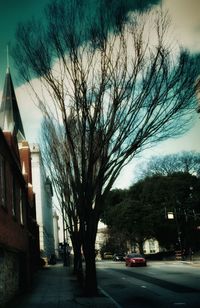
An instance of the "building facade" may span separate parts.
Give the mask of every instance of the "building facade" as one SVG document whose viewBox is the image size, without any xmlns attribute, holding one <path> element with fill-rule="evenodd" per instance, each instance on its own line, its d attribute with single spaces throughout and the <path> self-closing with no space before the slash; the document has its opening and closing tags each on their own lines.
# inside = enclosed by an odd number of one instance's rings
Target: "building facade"
<svg viewBox="0 0 200 308">
<path fill-rule="evenodd" d="M 56 257 L 59 258 L 59 229 L 60 231 L 59 224 L 59 217 L 56 212 L 55 210 L 53 213 L 53 223 L 54 239 L 54 248 Z"/>
<path fill-rule="evenodd" d="M 39 264 L 39 229 L 36 221 L 35 198 L 32 187 L 31 162 L 30 149 L 28 143 L 25 139 L 24 132 L 11 77 L 9 69 L 7 70 L 3 93 L 2 101 L 0 109 L 0 306 L 9 301 L 14 296 L 22 291 L 31 285 L 33 274 Z"/>
<path fill-rule="evenodd" d="M 96 238 L 95 249 L 96 249 L 98 253 L 97 258 L 101 258 L 101 256 L 100 252 L 102 248 L 109 240 L 109 233 L 108 229 L 106 225 L 100 222 L 98 226 L 97 234 Z M 145 241 L 143 245 L 143 250 L 145 254 L 149 254 L 158 253 L 160 250 L 159 244 L 157 240 L 155 239 L 149 239 Z M 126 252 L 139 252 L 139 248 L 137 244 L 129 240 L 126 244 Z"/>
<path fill-rule="evenodd" d="M 40 248 L 41 257 L 49 259 L 51 255 L 55 254 L 54 242 L 53 219 L 53 215 L 52 202 L 53 192 L 51 183 L 49 179 L 46 175 L 42 160 L 40 149 L 38 144 L 30 145 L 31 149 L 32 169 L 32 176 L 33 188 L 36 195 L 36 212 L 37 222 L 39 226 Z"/>
</svg>

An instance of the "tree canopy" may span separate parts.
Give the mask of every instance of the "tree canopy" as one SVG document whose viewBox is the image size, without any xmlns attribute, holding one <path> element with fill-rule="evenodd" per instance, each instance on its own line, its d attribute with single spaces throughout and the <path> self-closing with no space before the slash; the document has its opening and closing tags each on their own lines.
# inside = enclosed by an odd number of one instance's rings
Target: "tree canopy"
<svg viewBox="0 0 200 308">
<path fill-rule="evenodd" d="M 181 233 L 182 248 L 189 249 L 190 246 L 194 249 L 200 249 L 200 243 L 198 239 L 199 236 L 197 227 L 200 223 L 200 208 L 199 204 L 200 198 L 200 179 L 188 173 L 180 173 L 182 172 L 169 175 L 155 175 L 151 177 L 147 177 L 130 187 L 125 193 L 119 192 L 124 199 L 120 200 L 114 197 L 118 191 L 111 191 L 104 214 L 102 219 L 111 229 L 114 232 L 119 229 L 124 233 L 126 240 L 130 240 L 138 245 L 142 253 L 142 246 L 145 240 L 151 238 L 155 238 L 163 248 L 177 248 L 178 244 L 178 232 Z M 174 220 L 168 220 L 168 212 L 174 213 Z M 109 200 L 115 200 L 116 203 L 112 204 Z"/>
<path fill-rule="evenodd" d="M 160 175 L 168 175 L 172 174 L 176 172 L 184 172 L 196 175 L 200 175 L 200 153 L 193 151 L 187 152 L 189 151 L 183 151 L 185 152 L 164 155 L 162 156 L 154 156 L 148 160 L 147 164 L 139 164 L 137 170 L 141 178 L 143 178 L 147 176 Z"/>
</svg>

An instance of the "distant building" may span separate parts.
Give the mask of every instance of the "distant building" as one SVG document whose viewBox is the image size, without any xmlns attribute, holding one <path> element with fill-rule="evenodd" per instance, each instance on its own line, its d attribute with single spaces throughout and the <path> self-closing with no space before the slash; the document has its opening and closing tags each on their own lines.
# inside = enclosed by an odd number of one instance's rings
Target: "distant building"
<svg viewBox="0 0 200 308">
<path fill-rule="evenodd" d="M 145 254 L 149 254 L 158 253 L 160 250 L 159 244 L 157 240 L 153 239 L 148 239 L 150 240 L 146 240 L 143 246 L 144 252 Z"/>
<path fill-rule="evenodd" d="M 33 188 L 35 192 L 36 196 L 36 212 L 37 222 L 39 226 L 40 243 L 40 247 L 41 257 L 49 259 L 52 254 L 55 254 L 54 243 L 53 219 L 52 200 L 53 192 L 51 183 L 49 179 L 46 175 L 42 160 L 40 149 L 38 144 L 32 144 L 31 147 L 32 169 L 32 176 Z"/>
<path fill-rule="evenodd" d="M 158 253 L 160 250 L 159 244 L 157 240 L 155 239 L 147 239 L 143 244 L 143 250 L 144 254 L 149 254 Z M 127 249 L 129 253 L 132 252 L 138 252 L 139 254 L 139 246 L 138 244 L 131 241 L 128 241 L 127 244 Z"/>
<path fill-rule="evenodd" d="M 100 257 L 100 253 L 101 249 L 109 240 L 109 234 L 107 225 L 104 224 L 100 222 L 98 226 L 97 234 L 96 238 L 95 249 L 96 249 L 98 253 L 98 257 Z M 158 241 L 154 239 L 149 239 L 144 242 L 143 247 L 144 253 L 147 254 L 156 253 L 160 251 L 160 249 Z M 138 252 L 139 252 L 139 248 L 137 244 L 129 240 L 126 244 L 127 248 L 127 252 L 133 252 L 131 251 Z"/>
<path fill-rule="evenodd" d="M 105 243 L 106 243 L 109 238 L 108 229 L 106 225 L 101 222 L 99 222 L 97 232 L 95 246 L 95 248 L 97 252 L 97 259 L 101 259 L 101 249 Z"/>
<path fill-rule="evenodd" d="M 0 306 L 2 306 L 14 296 L 30 286 L 33 274 L 39 265 L 39 229 L 36 221 L 35 198 L 32 187 L 31 161 L 29 145 L 25 138 L 24 131 L 18 107 L 10 72 L 8 68 L 6 75 L 0 112 Z"/>
<path fill-rule="evenodd" d="M 59 221 L 59 217 L 56 212 L 57 211 L 54 211 L 53 216 L 53 223 L 54 239 L 54 248 L 55 254 L 58 259 L 59 256 L 59 230 L 60 230 L 58 222 Z"/>
</svg>

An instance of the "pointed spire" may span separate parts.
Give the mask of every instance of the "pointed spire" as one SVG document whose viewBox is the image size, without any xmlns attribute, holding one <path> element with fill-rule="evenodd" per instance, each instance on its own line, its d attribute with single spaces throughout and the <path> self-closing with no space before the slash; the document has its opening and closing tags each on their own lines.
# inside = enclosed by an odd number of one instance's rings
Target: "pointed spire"
<svg viewBox="0 0 200 308">
<path fill-rule="evenodd" d="M 9 58 L 9 45 L 7 45 L 7 73 L 11 72 L 10 71 Z"/>
<path fill-rule="evenodd" d="M 2 130 L 8 130 L 12 132 L 12 133 L 16 133 L 18 142 L 22 140 L 25 140 L 25 136 L 21 118 L 16 98 L 13 84 L 10 72 L 9 65 L 9 61 L 8 48 L 7 51 L 7 69 L 4 86 L 3 92 L 2 101 L 0 109 L 0 126 Z"/>
</svg>

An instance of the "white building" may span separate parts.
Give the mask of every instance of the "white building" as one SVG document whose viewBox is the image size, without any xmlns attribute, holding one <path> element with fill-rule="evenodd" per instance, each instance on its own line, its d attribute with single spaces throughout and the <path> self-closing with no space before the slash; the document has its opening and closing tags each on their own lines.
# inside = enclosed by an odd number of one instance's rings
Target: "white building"
<svg viewBox="0 0 200 308">
<path fill-rule="evenodd" d="M 143 246 L 144 252 L 144 253 L 149 254 L 154 253 L 158 253 L 160 250 L 158 241 L 154 239 L 148 239 L 150 240 L 146 240 Z"/>
<path fill-rule="evenodd" d="M 100 222 L 99 221 L 97 233 L 96 237 L 95 248 L 98 252 L 98 254 L 97 259 L 101 258 L 100 253 L 100 251 L 103 245 L 105 244 L 109 237 L 108 235 L 108 231 L 107 227 L 104 223 Z"/>
<path fill-rule="evenodd" d="M 32 170 L 32 177 L 33 189 L 35 193 L 36 203 L 36 214 L 37 222 L 39 226 L 40 247 L 41 257 L 45 257 L 49 258 L 53 254 L 55 254 L 54 243 L 53 219 L 52 202 L 53 191 L 51 183 L 48 177 L 46 176 L 39 147 L 37 144 L 33 144 L 29 147 L 31 148 Z"/>
<path fill-rule="evenodd" d="M 56 212 L 57 211 L 54 211 L 53 216 L 53 223 L 54 239 L 54 246 L 55 254 L 58 259 L 59 256 L 59 231 L 60 229 L 58 224 L 59 218 L 59 217 Z"/>
<path fill-rule="evenodd" d="M 95 248 L 99 251 L 100 251 L 102 246 L 106 243 L 109 238 L 108 230 L 106 225 L 100 222 L 98 226 L 97 234 L 96 239 Z M 147 254 L 156 253 L 160 251 L 159 244 L 157 240 L 153 239 L 148 239 L 150 240 L 146 240 L 143 245 L 144 253 Z M 139 253 L 139 249 L 137 244 L 135 245 L 129 241 L 127 243 L 127 248 L 129 252 L 134 251 L 138 251 Z"/>
</svg>

